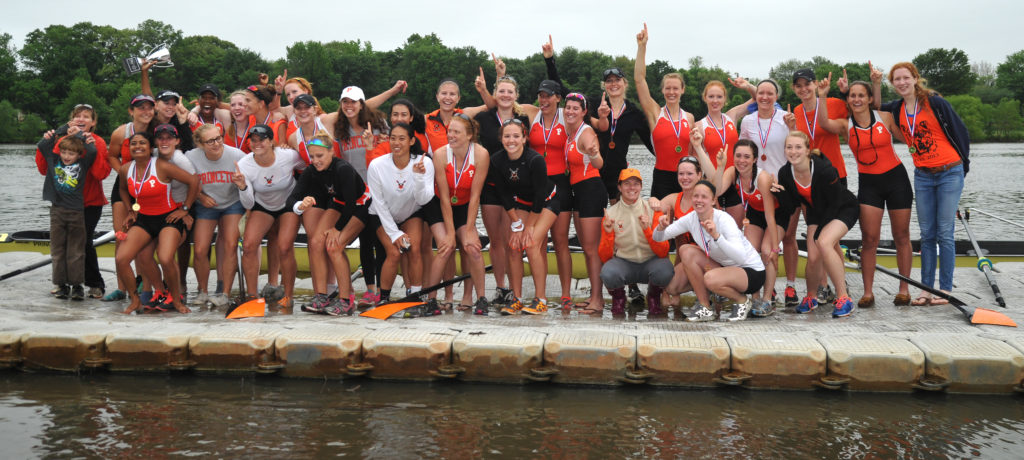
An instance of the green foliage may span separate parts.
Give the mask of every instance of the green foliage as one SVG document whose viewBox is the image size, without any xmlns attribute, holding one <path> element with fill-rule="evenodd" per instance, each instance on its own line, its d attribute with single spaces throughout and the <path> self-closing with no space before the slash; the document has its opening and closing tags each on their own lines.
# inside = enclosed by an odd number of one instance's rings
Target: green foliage
<svg viewBox="0 0 1024 460">
<path fill-rule="evenodd" d="M 46 124 L 39 116 L 32 114 L 25 114 L 16 109 L 7 99 L 0 102 L 0 140 L 6 143 L 35 143 L 41 135 L 47 128 Z"/>
<path fill-rule="evenodd" d="M 1008 56 L 1005 62 L 998 65 L 996 71 L 997 76 L 996 81 L 997 86 L 1004 88 L 1012 92 L 1015 98 L 1019 101 L 1024 101 L 1024 49 Z"/>
<path fill-rule="evenodd" d="M 16 51 L 11 44 L 12 36 L 6 33 L 0 33 L 0 100 L 4 100 L 10 97 L 9 91 L 17 76 L 16 57 Z"/>
<path fill-rule="evenodd" d="M 983 112 L 984 106 L 979 98 L 968 95 L 953 95 L 946 98 L 963 121 L 967 128 L 971 138 L 972 142 L 985 141 L 987 137 L 984 127 L 985 123 Z"/>
<path fill-rule="evenodd" d="M 967 94 L 976 82 L 977 77 L 972 70 L 966 53 L 956 48 L 951 49 L 933 48 L 915 57 L 912 61 L 920 73 L 927 81 L 929 87 L 937 91 L 945 96 L 961 94 Z"/>
</svg>

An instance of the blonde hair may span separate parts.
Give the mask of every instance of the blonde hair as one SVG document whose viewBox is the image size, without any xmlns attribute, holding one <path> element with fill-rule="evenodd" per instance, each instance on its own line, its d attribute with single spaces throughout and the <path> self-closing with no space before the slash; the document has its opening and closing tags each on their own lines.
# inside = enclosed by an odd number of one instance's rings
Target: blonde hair
<svg viewBox="0 0 1024 460">
<path fill-rule="evenodd" d="M 794 130 L 788 133 L 787 138 L 793 137 L 801 139 L 804 143 L 806 147 L 810 150 L 810 155 L 822 156 L 822 152 L 818 149 L 810 149 L 810 138 L 807 134 L 801 131 Z"/>
<path fill-rule="evenodd" d="M 494 88 L 495 94 L 497 91 L 498 85 L 503 84 L 509 84 L 513 86 L 513 90 L 515 94 L 515 98 L 513 101 L 513 111 L 515 115 L 522 115 L 525 113 L 520 105 L 517 100 L 519 95 L 518 86 L 517 82 L 513 79 L 509 78 L 502 78 L 495 82 Z"/>
<path fill-rule="evenodd" d="M 204 132 L 212 130 L 216 130 L 219 135 L 220 131 L 220 128 L 213 124 L 207 123 L 209 124 L 203 124 L 196 128 L 192 135 L 194 143 L 198 146 L 204 145 L 202 142 L 202 136 Z"/>
<path fill-rule="evenodd" d="M 683 89 L 687 87 L 683 75 L 677 72 L 672 72 L 667 74 L 662 77 L 661 84 L 661 89 L 664 89 L 667 79 L 678 79 L 680 82 Z"/>
</svg>

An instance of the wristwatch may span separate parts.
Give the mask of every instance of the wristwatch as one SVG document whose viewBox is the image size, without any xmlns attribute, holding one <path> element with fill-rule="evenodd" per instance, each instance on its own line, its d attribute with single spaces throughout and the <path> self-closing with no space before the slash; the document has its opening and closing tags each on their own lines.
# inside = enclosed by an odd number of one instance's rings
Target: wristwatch
<svg viewBox="0 0 1024 460">
<path fill-rule="evenodd" d="M 182 205 L 181 208 L 184 211 L 188 212 L 189 210 L 189 206 L 185 205 Z"/>
</svg>

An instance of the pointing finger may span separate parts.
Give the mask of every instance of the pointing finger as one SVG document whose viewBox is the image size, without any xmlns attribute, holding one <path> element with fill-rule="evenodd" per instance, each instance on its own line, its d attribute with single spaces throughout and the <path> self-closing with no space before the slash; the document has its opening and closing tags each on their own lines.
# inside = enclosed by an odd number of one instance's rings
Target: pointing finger
<svg viewBox="0 0 1024 460">
<path fill-rule="evenodd" d="M 789 104 L 787 104 L 787 112 L 791 112 L 791 105 Z"/>
<path fill-rule="evenodd" d="M 549 34 L 549 40 L 548 42 L 549 46 L 553 46 L 553 43 L 552 36 L 553 35 Z"/>
<path fill-rule="evenodd" d="M 843 77 L 844 79 L 848 79 L 847 76 L 847 71 L 844 67 L 843 72 Z M 870 67 L 870 64 L 869 65 Z"/>
</svg>

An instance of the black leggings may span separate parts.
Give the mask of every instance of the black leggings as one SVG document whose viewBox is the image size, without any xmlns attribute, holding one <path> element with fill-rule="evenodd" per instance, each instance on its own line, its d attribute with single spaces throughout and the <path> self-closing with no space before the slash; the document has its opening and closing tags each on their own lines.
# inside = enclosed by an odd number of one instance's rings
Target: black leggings
<svg viewBox="0 0 1024 460">
<path fill-rule="evenodd" d="M 386 257 L 386 252 L 382 243 L 376 234 L 377 226 L 373 225 L 365 225 L 363 231 L 359 234 L 360 248 L 360 262 L 362 266 L 364 283 L 368 285 L 377 285 L 380 278 L 383 262 Z"/>
<path fill-rule="evenodd" d="M 95 237 L 95 230 L 103 211 L 104 206 L 84 206 L 84 214 L 86 234 L 85 261 L 85 286 L 92 288 L 105 288 L 105 283 L 99 271 L 96 248 L 92 244 Z"/>
</svg>

